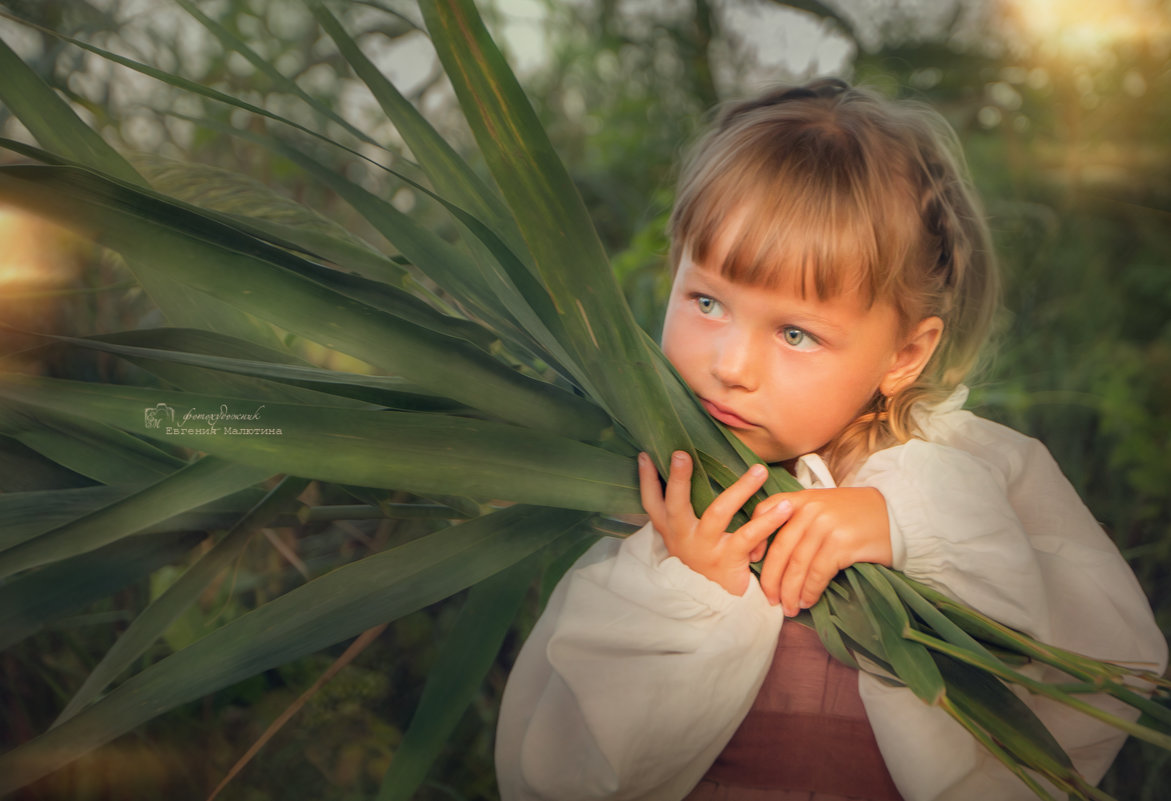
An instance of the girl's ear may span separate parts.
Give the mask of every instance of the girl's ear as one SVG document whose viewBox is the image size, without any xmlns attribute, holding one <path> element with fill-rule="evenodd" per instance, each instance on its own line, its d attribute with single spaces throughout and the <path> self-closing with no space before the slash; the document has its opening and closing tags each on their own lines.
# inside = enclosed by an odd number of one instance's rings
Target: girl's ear
<svg viewBox="0 0 1171 801">
<path fill-rule="evenodd" d="M 943 321 L 937 315 L 921 320 L 911 331 L 901 347 L 895 354 L 893 365 L 880 382 L 879 389 L 884 396 L 890 397 L 916 380 L 925 368 L 938 345 L 943 331 Z"/>
</svg>

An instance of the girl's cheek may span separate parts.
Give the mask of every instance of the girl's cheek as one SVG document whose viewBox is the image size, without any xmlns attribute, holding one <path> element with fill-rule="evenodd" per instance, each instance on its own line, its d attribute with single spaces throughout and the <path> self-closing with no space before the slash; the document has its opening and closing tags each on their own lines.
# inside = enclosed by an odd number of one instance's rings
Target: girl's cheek
<svg viewBox="0 0 1171 801">
<path fill-rule="evenodd" d="M 664 342 L 663 350 L 666 357 L 688 386 L 694 390 L 694 374 L 699 367 L 703 357 L 695 343 L 684 337 L 674 336 Z"/>
</svg>

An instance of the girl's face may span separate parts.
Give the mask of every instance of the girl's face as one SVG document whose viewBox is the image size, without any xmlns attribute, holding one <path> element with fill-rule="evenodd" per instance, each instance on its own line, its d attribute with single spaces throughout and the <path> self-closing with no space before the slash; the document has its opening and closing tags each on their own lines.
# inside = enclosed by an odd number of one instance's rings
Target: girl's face
<svg viewBox="0 0 1171 801">
<path fill-rule="evenodd" d="M 673 283 L 664 324 L 662 344 L 664 352 L 710 414 L 725 425 L 764 462 L 784 462 L 821 449 L 863 412 L 877 391 L 888 393 L 917 376 L 933 350 L 941 328 L 936 317 L 924 321 L 908 336 L 902 336 L 896 311 L 889 303 L 876 302 L 868 306 L 857 290 L 827 299 L 801 295 L 799 288 L 769 289 L 732 282 L 706 266 L 694 263 L 685 251 Z"/>
</svg>

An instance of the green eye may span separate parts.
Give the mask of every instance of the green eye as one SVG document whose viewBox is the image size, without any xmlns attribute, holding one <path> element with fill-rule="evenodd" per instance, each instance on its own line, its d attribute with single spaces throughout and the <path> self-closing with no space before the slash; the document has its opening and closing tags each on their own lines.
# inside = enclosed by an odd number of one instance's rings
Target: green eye
<svg viewBox="0 0 1171 801">
<path fill-rule="evenodd" d="M 809 349 L 817 346 L 817 342 L 813 337 L 803 330 L 799 328 L 789 326 L 782 329 L 782 337 L 786 344 L 795 349 L 802 350 Z"/>
<path fill-rule="evenodd" d="M 695 299 L 700 312 L 705 315 L 710 315 L 716 313 L 720 306 L 719 302 L 713 298 L 707 296 L 699 295 Z"/>
</svg>

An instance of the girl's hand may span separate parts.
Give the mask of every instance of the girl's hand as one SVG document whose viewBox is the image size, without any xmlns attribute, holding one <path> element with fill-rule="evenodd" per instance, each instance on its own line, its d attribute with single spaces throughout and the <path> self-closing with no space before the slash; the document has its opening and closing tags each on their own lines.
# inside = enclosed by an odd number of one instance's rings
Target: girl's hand
<svg viewBox="0 0 1171 801">
<path fill-rule="evenodd" d="M 886 501 L 879 490 L 867 487 L 828 488 L 776 494 L 759 504 L 753 514 L 767 517 L 775 506 L 789 505 L 793 510 L 765 555 L 760 575 L 761 586 L 771 603 L 781 603 L 786 615 L 791 616 L 816 602 L 838 571 L 858 562 L 870 562 L 890 566 L 893 561 Z"/>
<path fill-rule="evenodd" d="M 759 514 L 734 532 L 726 531 L 732 519 L 741 506 L 764 484 L 768 474 L 764 465 L 754 465 L 713 501 L 701 517 L 697 518 L 690 500 L 692 465 L 689 455 L 684 452 L 675 452 L 672 457 L 665 493 L 660 488 L 658 472 L 647 455 L 641 452 L 638 459 L 641 497 L 643 506 L 670 553 L 696 572 L 719 584 L 730 593 L 741 596 L 748 589 L 751 576 L 749 565 L 764 553 L 767 539 L 788 517 L 794 506 L 787 500 L 781 499 L 770 505 L 767 513 Z"/>
</svg>

